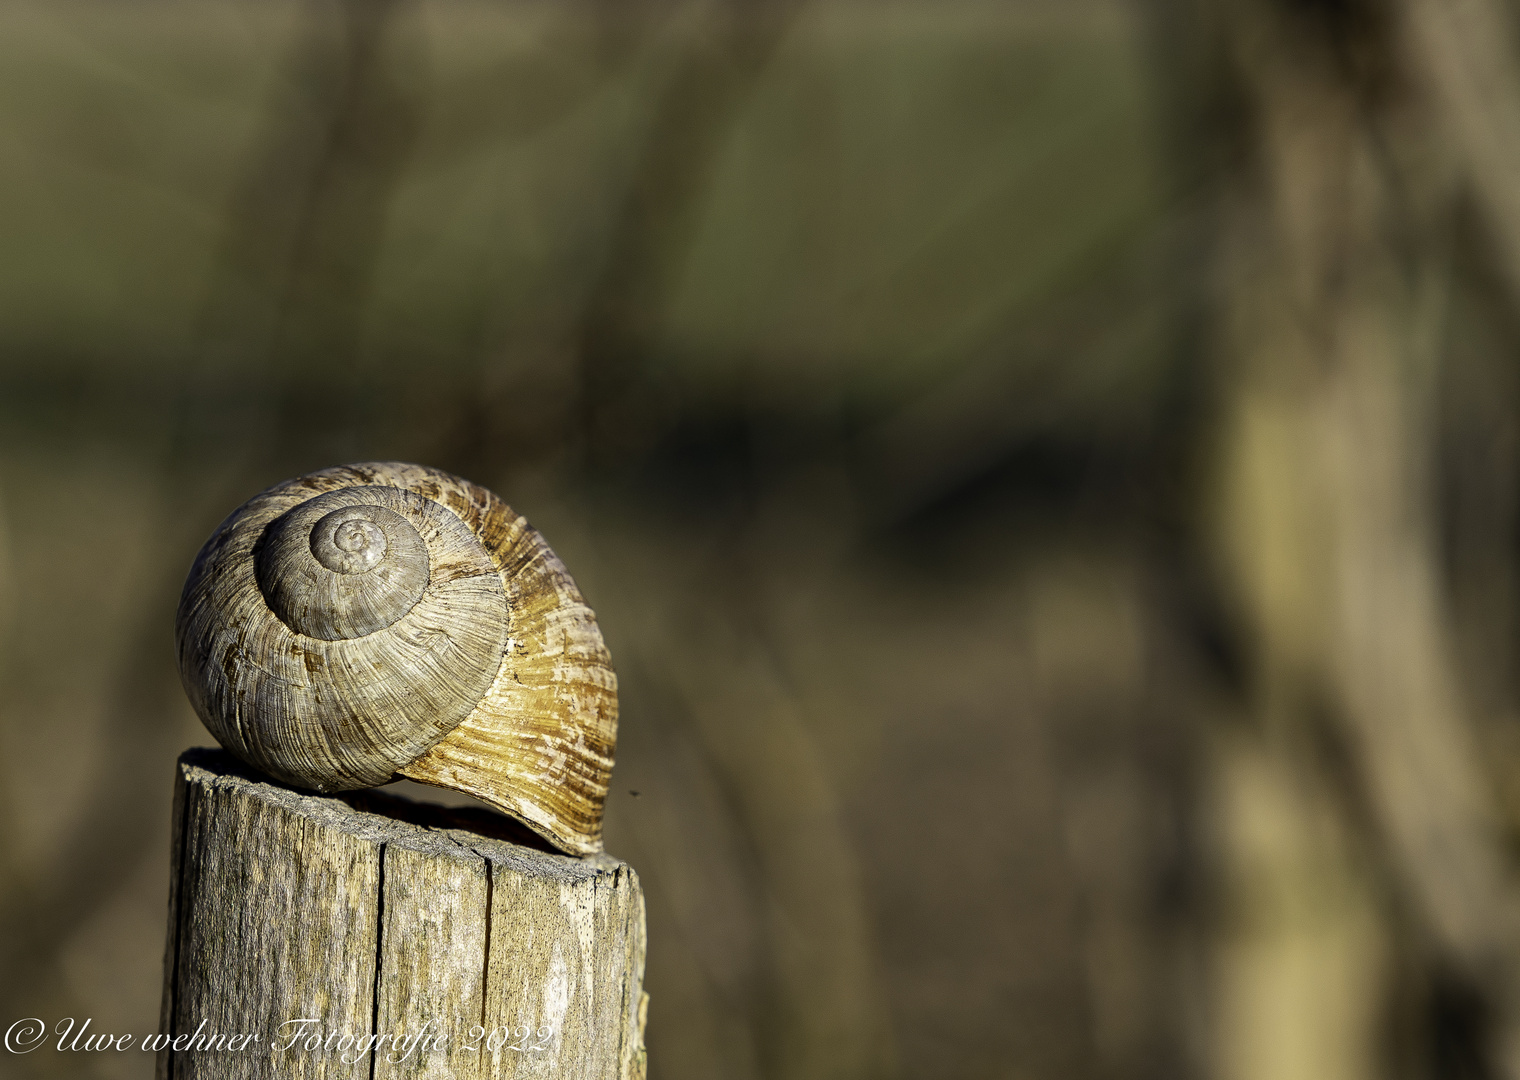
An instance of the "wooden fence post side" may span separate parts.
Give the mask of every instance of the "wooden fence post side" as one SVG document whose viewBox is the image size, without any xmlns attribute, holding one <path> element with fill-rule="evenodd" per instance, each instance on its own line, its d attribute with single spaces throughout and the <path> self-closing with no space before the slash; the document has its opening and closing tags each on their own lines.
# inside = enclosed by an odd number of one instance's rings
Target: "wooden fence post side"
<svg viewBox="0 0 1520 1080">
<path fill-rule="evenodd" d="M 421 806 L 375 792 L 328 796 L 304 793 L 262 778 L 219 750 L 191 750 L 178 763 L 158 1080 L 229 1080 L 247 1077 L 305 1077 L 361 1080 L 422 1077 L 644 1080 L 644 975 L 645 903 L 633 869 L 606 854 L 580 860 L 514 842 L 488 817 Z"/>
</svg>

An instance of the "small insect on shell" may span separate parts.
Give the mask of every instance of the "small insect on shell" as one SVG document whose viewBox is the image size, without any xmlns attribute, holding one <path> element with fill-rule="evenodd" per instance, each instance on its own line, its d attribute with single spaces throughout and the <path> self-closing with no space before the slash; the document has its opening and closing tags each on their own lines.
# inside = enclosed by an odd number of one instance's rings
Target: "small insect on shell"
<svg viewBox="0 0 1520 1080">
<path fill-rule="evenodd" d="M 181 678 L 197 714 L 225 748 L 281 781 L 324 792 L 374 786 L 401 776 L 468 793 L 510 814 L 566 853 L 591 854 L 601 850 L 601 819 L 613 762 L 617 715 L 616 677 L 593 614 L 560 561 L 528 522 L 488 490 L 432 468 L 392 462 L 340 466 L 284 482 L 256 495 L 225 520 L 202 548 L 188 576 L 175 623 Z"/>
</svg>

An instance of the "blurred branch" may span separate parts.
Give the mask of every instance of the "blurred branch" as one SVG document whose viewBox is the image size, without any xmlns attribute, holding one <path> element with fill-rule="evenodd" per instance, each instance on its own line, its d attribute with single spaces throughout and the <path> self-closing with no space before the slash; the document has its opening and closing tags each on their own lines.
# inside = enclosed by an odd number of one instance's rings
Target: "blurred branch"
<svg viewBox="0 0 1520 1080">
<path fill-rule="evenodd" d="M 33 1015 L 40 1007 L 76 1009 L 72 987 L 60 975 L 60 957 L 83 923 L 102 907 L 111 903 L 142 861 L 162 855 L 168 807 L 165 764 L 181 747 L 181 692 L 170 660 L 172 612 L 183 570 L 178 558 L 189 546 L 181 534 L 198 527 L 196 516 L 163 518 L 172 486 L 155 470 L 159 459 L 149 456 L 147 478 L 125 498 L 135 512 L 106 514 L 111 524 L 96 523 L 96 539 L 112 549 L 113 570 L 132 582 L 128 602 L 112 604 L 91 588 L 87 616 L 98 635 L 81 639 L 96 648 L 61 654 L 29 674 L 49 695 L 90 667 L 105 674 L 101 681 L 101 719 L 90 732 L 91 751 L 80 756 L 89 776 L 72 797 L 27 807 L 28 815 L 47 815 L 63 822 L 55 841 L 57 854 L 31 873 L 15 865 L 8 845 L 0 844 L 0 924 L 8 930 L 0 939 L 0 968 L 7 976 L 0 988 L 0 1008 L 12 1015 Z M 32 613 L 42 604 L 69 604 L 68 590 L 55 589 L 46 573 L 24 593 L 17 591 L 22 617 L 0 629 L 8 654 L 27 654 L 17 635 L 38 633 Z M 40 759 L 13 739 L 3 740 L 14 770 L 37 768 L 52 778 L 67 775 L 69 753 L 78 751 L 69 735 L 55 728 L 47 733 L 50 747 Z M 40 724 L 37 693 L 27 694 L 27 678 L 14 670 L 4 672 L 14 723 Z M 32 543 L 59 543 L 54 516 L 33 506 Z M 134 557 L 129 535 L 134 527 L 151 534 L 153 543 Z M 81 495 L 77 479 L 72 486 L 55 475 L 49 478 L 64 500 Z M 43 1061 L 20 1060 L 24 1076 L 49 1068 Z M 6 834 L 11 834 L 20 807 L 8 807 Z"/>
<path fill-rule="evenodd" d="M 1467 169 L 1471 185 L 1495 235 L 1498 258 L 1516 292 L 1520 294 L 1520 51 L 1515 44 L 1516 28 L 1512 8 L 1498 0 L 1402 0 L 1409 26 L 1414 55 L 1450 119 L 1448 126 Z"/>
<path fill-rule="evenodd" d="M 770 1065 L 769 1074 L 807 1080 L 868 1080 L 895 1074 L 891 1034 L 877 981 L 866 899 L 853 840 L 844 827 L 831 777 L 793 695 L 779 680 L 760 642 L 742 640 L 746 628 L 692 615 L 689 621 L 703 632 L 701 645 L 694 636 L 672 651 L 682 658 L 654 661 L 670 669 L 692 714 L 696 733 L 739 814 L 752 851 L 763 897 L 761 929 L 768 946 L 769 980 L 760 998 L 759 1057 Z"/>
<path fill-rule="evenodd" d="M 653 414 L 646 387 L 639 386 L 672 276 L 690 243 L 704 188 L 733 120 L 806 0 L 712 0 L 694 37 L 666 73 L 649 111 L 652 116 L 607 245 L 605 260 L 584 307 L 579 335 L 584 423 L 593 457 L 601 457 L 647 440 Z"/>
<path fill-rule="evenodd" d="M 317 424 L 330 433 L 350 426 L 364 398 L 364 386 L 352 377 L 372 272 L 385 234 L 384 217 L 416 136 L 419 110 L 419 42 L 403 23 L 412 13 L 412 0 L 307 0 L 284 84 L 270 104 L 266 130 L 227 214 L 228 228 L 216 277 L 201 318 L 199 363 L 182 419 L 191 438 L 202 414 L 243 417 L 245 442 L 259 443 L 294 425 Z M 226 354 L 240 360 L 231 369 L 269 371 L 264 393 L 283 397 L 260 405 L 244 379 L 234 387 L 222 383 Z M 343 388 L 341 393 L 321 393 L 322 386 Z M 225 443 L 225 430 L 207 436 Z"/>
<path fill-rule="evenodd" d="M 1439 347 L 1449 273 L 1447 247 L 1456 190 L 1428 109 L 1409 78 L 1391 12 L 1376 4 L 1322 5 L 1248 0 L 1230 5 L 1230 44 L 1251 116 L 1254 138 L 1232 194 L 1224 248 L 1224 345 L 1235 376 L 1226 413 L 1223 542 L 1235 588 L 1257 646 L 1254 699 L 1263 752 L 1300 786 L 1305 821 L 1325 812 L 1322 791 L 1341 790 L 1343 819 L 1354 820 L 1359 795 L 1379 850 L 1438 951 L 1487 997 L 1495 1029 L 1492 1056 L 1503 1076 L 1520 1076 L 1512 1048 L 1520 1034 L 1520 902 L 1454 659 L 1441 573 L 1431 469 Z M 1340 1032 L 1338 1046 L 1372 1043 L 1371 1016 L 1360 1033 Z M 1322 904 L 1321 885 L 1305 877 L 1297 904 Z M 1350 775 L 1342 776 L 1325 742 L 1346 747 Z M 1248 1054 L 1234 1056 L 1244 1075 L 1267 1076 Z M 1311 1030 L 1279 1030 L 1276 1038 L 1315 1041 Z M 1507 159 L 1489 155 L 1476 164 L 1499 170 Z M 1310 982 L 1294 993 L 1324 994 L 1324 985 Z M 1242 991 L 1246 1000 L 1271 991 L 1264 985 Z M 1503 120 L 1484 106 L 1485 124 Z M 1365 909 L 1348 926 L 1377 916 Z"/>
</svg>

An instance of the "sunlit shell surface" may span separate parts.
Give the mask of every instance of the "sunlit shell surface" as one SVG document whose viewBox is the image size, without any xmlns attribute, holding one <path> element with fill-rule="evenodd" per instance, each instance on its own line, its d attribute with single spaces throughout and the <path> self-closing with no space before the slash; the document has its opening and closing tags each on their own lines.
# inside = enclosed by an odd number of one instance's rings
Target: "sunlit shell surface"
<svg viewBox="0 0 1520 1080">
<path fill-rule="evenodd" d="M 563 851 L 588 855 L 601 849 L 601 817 L 613 760 L 617 715 L 616 679 L 593 614 L 562 564 L 532 527 L 490 491 L 443 472 L 403 463 L 368 463 L 328 469 L 276 485 L 248 501 L 220 525 L 195 560 L 180 602 L 175 631 L 182 679 L 197 713 L 223 746 L 282 781 L 324 792 L 372 786 L 400 776 L 469 793 L 514 816 Z"/>
</svg>

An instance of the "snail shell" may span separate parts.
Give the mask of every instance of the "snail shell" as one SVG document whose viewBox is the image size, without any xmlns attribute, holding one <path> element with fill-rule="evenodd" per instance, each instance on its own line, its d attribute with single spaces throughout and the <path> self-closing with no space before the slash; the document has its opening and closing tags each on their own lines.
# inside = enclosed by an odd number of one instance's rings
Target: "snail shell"
<svg viewBox="0 0 1520 1080">
<path fill-rule="evenodd" d="M 613 762 L 617 713 L 616 678 L 594 617 L 567 571 L 534 528 L 490 491 L 446 473 L 403 463 L 367 463 L 327 469 L 277 485 L 253 497 L 221 524 L 199 553 L 186 582 L 175 624 L 181 678 L 197 714 L 226 749 L 284 782 L 326 792 L 373 786 L 400 776 L 469 793 L 515 817 L 563 851 L 587 855 L 601 850 L 601 816 Z"/>
</svg>

